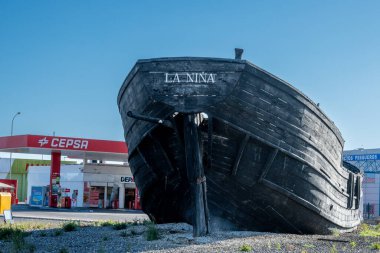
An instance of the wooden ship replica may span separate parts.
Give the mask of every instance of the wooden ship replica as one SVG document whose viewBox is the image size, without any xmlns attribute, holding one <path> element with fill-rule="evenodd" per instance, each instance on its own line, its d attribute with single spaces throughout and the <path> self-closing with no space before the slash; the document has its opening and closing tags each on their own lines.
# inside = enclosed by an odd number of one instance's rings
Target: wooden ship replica
<svg viewBox="0 0 380 253">
<path fill-rule="evenodd" d="M 201 236 L 215 229 L 235 229 L 294 233 L 329 234 L 332 230 L 351 231 L 360 223 L 359 211 L 362 175 L 356 167 L 342 161 L 343 139 L 338 129 L 313 101 L 289 84 L 247 61 L 241 59 L 242 49 L 236 49 L 236 59 L 202 58 L 188 57 L 139 60 L 125 79 L 118 96 L 118 103 L 129 151 L 129 164 L 141 196 L 142 210 L 156 223 L 186 222 L 192 225 L 194 236 Z"/>
</svg>

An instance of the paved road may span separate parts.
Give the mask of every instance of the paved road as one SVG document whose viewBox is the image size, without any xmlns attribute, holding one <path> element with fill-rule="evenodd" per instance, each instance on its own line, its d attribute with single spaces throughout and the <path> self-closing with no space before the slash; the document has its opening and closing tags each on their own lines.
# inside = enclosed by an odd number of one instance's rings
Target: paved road
<svg viewBox="0 0 380 253">
<path fill-rule="evenodd" d="M 28 208 L 30 207 L 19 208 L 15 207 L 12 211 L 13 217 L 16 219 L 24 218 L 25 219 L 37 219 L 60 220 L 69 220 L 92 221 L 108 220 L 119 221 L 130 221 L 148 219 L 147 215 L 139 211 L 113 210 L 104 210 L 100 209 L 96 210 L 82 209 L 68 210 L 44 208 Z"/>
</svg>

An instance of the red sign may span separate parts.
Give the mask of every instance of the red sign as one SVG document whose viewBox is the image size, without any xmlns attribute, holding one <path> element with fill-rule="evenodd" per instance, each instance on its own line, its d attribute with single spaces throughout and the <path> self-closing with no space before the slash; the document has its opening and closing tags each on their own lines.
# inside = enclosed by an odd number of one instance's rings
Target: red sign
<svg viewBox="0 0 380 253">
<path fill-rule="evenodd" d="M 40 147 L 45 147 L 64 149 L 74 149 L 87 150 L 89 141 L 87 140 L 79 139 L 67 138 L 57 137 L 49 138 L 45 136 L 37 141 L 40 145 Z"/>
<path fill-rule="evenodd" d="M 0 151 L 1 149 L 34 148 L 39 148 L 55 150 L 69 150 L 84 151 L 95 152 L 127 154 L 128 150 L 126 145 L 124 141 L 114 141 L 104 140 L 88 139 L 68 137 L 52 136 L 28 135 L 20 135 L 18 136 L 12 136 L 0 137 Z"/>
<path fill-rule="evenodd" d="M 49 136 L 29 136 L 28 141 L 29 146 L 41 148 L 55 149 L 60 150 L 60 149 L 69 150 L 91 150 L 91 148 L 95 148 L 94 145 L 98 144 L 93 139 L 92 147 L 90 147 L 91 140 L 78 138 L 61 137 Z"/>
</svg>

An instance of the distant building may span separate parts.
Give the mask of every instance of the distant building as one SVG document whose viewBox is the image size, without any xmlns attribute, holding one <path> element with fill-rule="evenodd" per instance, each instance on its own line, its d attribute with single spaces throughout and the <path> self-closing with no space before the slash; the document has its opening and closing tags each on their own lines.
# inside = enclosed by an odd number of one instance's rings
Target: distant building
<svg viewBox="0 0 380 253">
<path fill-rule="evenodd" d="M 352 164 L 359 168 L 364 174 L 363 183 L 363 187 L 362 210 L 363 218 L 371 218 L 380 216 L 380 149 L 358 149 L 354 150 L 348 150 L 343 152 L 343 160 Z"/>
<path fill-rule="evenodd" d="M 71 206 L 82 207 L 117 208 L 140 209 L 139 196 L 128 163 L 128 150 L 125 141 L 120 141 L 88 139 L 72 137 L 31 135 L 6 136 L 0 138 L 0 152 L 10 153 L 10 158 L 0 158 L 0 181 L 7 184 L 12 197 L 12 203 L 25 202 L 34 206 L 43 206 L 71 208 Z M 41 160 L 11 159 L 13 153 L 41 155 L 51 155 L 51 161 Z M 81 163 L 61 161 L 61 157 L 83 161 Z"/>
</svg>

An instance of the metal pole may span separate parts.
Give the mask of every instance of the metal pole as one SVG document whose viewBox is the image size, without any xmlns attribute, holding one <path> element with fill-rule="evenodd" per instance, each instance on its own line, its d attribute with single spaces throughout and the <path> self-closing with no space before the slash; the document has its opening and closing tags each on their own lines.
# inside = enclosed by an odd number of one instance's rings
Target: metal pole
<svg viewBox="0 0 380 253">
<path fill-rule="evenodd" d="M 21 114 L 22 113 L 18 112 L 13 116 L 11 126 L 11 136 L 13 136 L 13 128 L 14 120 L 16 117 L 17 116 Z M 10 179 L 12 179 L 12 152 L 10 152 Z"/>
<path fill-rule="evenodd" d="M 370 203 L 367 204 L 368 220 L 369 218 L 370 220 Z"/>
</svg>

